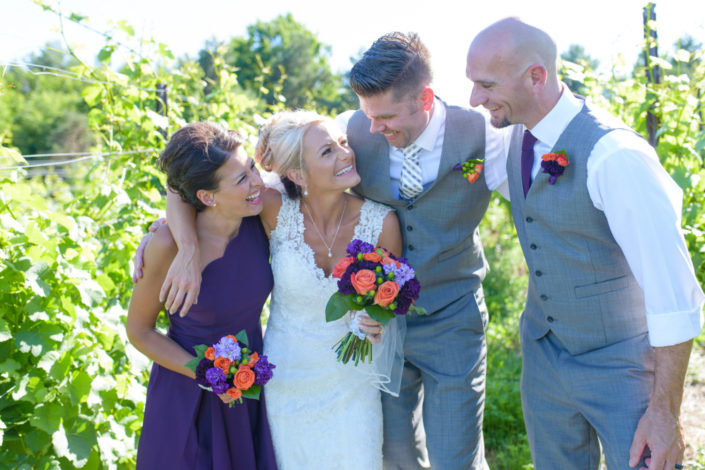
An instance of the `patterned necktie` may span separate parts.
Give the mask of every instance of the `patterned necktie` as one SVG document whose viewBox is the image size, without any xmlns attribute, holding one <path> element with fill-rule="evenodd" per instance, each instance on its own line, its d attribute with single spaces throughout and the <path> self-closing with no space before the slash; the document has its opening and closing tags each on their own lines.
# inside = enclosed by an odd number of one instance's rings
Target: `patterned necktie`
<svg viewBox="0 0 705 470">
<path fill-rule="evenodd" d="M 521 163 L 521 171 L 524 194 L 525 198 L 531 185 L 531 176 L 534 160 L 534 144 L 538 141 L 529 130 L 525 130 L 522 142 Z"/>
<path fill-rule="evenodd" d="M 418 195 L 423 191 L 422 176 L 421 168 L 419 162 L 419 154 L 422 148 L 413 143 L 401 150 L 404 156 L 400 181 L 400 194 L 405 199 L 412 199 Z"/>
</svg>

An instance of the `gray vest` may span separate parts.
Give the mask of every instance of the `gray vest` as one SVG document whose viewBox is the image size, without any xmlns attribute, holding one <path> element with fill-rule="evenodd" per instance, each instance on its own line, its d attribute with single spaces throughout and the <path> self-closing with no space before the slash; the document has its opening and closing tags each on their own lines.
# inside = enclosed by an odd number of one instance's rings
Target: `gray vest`
<svg viewBox="0 0 705 470">
<path fill-rule="evenodd" d="M 643 291 L 639 287 L 621 250 L 611 233 L 604 213 L 593 206 L 587 187 L 587 159 L 597 141 L 612 129 L 625 126 L 607 116 L 603 117 L 584 105 L 580 113 L 568 124 L 552 151 L 565 150 L 571 162 L 553 186 L 548 183 L 549 175 L 541 171 L 535 179 L 525 199 L 522 191 L 521 170 L 521 142 L 523 129 L 518 125 L 510 146 L 507 167 L 514 222 L 529 270 L 529 288 L 524 320 L 531 339 L 539 339 L 551 330 L 571 354 L 577 354 L 608 345 L 647 332 Z"/>
<path fill-rule="evenodd" d="M 370 120 L 359 110 L 349 120 L 347 131 L 349 142 L 356 155 L 357 169 L 362 181 L 354 190 L 363 196 L 396 209 L 403 237 L 403 254 L 415 269 L 421 285 L 421 293 L 417 303 L 433 314 L 463 296 L 479 289 L 487 267 L 477 227 L 487 208 L 490 197 L 483 172 L 475 183 L 470 184 L 454 166 L 469 159 L 484 159 L 485 147 L 484 118 L 477 112 L 456 107 L 446 106 L 446 124 L 440 166 L 437 178 L 412 202 L 395 199 L 392 193 L 389 171 L 389 145 L 384 137 L 378 134 L 370 135 Z"/>
</svg>

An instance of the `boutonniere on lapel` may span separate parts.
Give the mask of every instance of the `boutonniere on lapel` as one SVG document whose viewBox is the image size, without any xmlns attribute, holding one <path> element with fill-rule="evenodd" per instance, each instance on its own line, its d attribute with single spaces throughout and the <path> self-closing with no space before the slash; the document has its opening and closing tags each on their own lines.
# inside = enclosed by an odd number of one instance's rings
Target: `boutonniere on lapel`
<svg viewBox="0 0 705 470">
<path fill-rule="evenodd" d="M 554 185 L 558 177 L 562 175 L 565 169 L 570 163 L 568 156 L 564 150 L 561 150 L 554 153 L 548 153 L 543 155 L 541 165 L 543 172 L 550 175 L 549 184 Z"/>
<path fill-rule="evenodd" d="M 470 159 L 462 163 L 456 164 L 453 168 L 453 170 L 458 171 L 462 171 L 463 177 L 467 179 L 469 183 L 474 183 L 479 177 L 484 167 L 482 159 Z"/>
</svg>

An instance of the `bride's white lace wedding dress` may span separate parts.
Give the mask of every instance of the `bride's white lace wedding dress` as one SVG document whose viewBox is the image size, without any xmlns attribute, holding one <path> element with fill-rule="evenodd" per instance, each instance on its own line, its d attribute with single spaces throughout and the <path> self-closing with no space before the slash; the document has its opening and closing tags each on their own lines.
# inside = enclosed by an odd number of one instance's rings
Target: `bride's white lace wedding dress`
<svg viewBox="0 0 705 470">
<path fill-rule="evenodd" d="M 343 319 L 327 324 L 325 320 L 325 305 L 337 288 L 337 279 L 328 276 L 315 264 L 313 251 L 304 241 L 304 223 L 299 201 L 283 196 L 276 229 L 271 233 L 271 261 L 274 278 L 269 317 L 264 340 L 264 353 L 276 367 L 273 378 L 266 386 L 267 412 L 279 470 L 302 469 L 380 469 L 382 465 L 382 412 L 380 390 L 372 384 L 373 368 L 367 364 L 338 363 L 332 346 L 348 332 L 349 322 Z M 376 246 L 384 218 L 390 209 L 371 201 L 364 201 L 359 221 L 353 236 Z"/>
</svg>

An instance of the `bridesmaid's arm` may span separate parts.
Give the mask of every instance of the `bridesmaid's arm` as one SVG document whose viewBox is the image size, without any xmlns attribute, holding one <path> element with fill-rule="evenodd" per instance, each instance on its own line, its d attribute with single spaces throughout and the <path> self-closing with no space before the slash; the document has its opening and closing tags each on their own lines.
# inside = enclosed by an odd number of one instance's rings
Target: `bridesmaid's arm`
<svg viewBox="0 0 705 470">
<path fill-rule="evenodd" d="M 195 379 L 195 373 L 184 365 L 195 357 L 184 349 L 174 341 L 156 330 L 156 320 L 162 308 L 158 295 L 160 286 L 165 277 L 170 264 L 177 252 L 177 248 L 168 227 L 162 225 L 151 238 L 144 252 L 145 265 L 142 280 L 134 286 L 127 317 L 126 328 L 129 340 L 138 350 L 155 362 L 166 368 L 191 378 Z"/>
<path fill-rule="evenodd" d="M 398 257 L 402 255 L 402 238 L 400 230 L 399 223 L 396 213 L 394 211 L 390 211 L 384 218 L 382 231 L 378 240 L 378 246 L 386 249 L 394 255 Z"/>
</svg>

